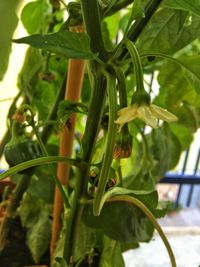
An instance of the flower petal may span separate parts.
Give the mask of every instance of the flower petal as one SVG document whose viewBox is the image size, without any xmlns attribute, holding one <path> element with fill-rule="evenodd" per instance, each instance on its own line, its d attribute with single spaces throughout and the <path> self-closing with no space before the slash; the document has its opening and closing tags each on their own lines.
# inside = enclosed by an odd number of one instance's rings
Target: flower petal
<svg viewBox="0 0 200 267">
<path fill-rule="evenodd" d="M 151 104 L 150 107 L 152 113 L 155 117 L 164 121 L 177 121 L 178 119 L 175 115 L 167 111 L 167 110 L 153 104 Z"/>
<path fill-rule="evenodd" d="M 119 117 L 115 121 L 115 123 L 120 125 L 120 129 L 122 128 L 124 124 L 131 121 L 135 119 L 136 117 L 137 110 L 136 107 L 132 106 L 131 107 L 127 107 L 120 110 L 118 112 Z"/>
<path fill-rule="evenodd" d="M 137 117 L 145 122 L 145 123 L 153 128 L 157 128 L 157 121 L 156 117 L 152 114 L 150 107 L 151 106 L 147 106 L 143 105 L 139 107 L 138 108 L 137 113 Z"/>
</svg>

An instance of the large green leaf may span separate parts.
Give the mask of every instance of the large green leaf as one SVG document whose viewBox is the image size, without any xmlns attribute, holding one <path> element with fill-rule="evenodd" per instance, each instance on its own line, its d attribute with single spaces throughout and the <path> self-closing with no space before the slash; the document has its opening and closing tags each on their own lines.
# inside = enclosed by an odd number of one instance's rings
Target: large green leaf
<svg viewBox="0 0 200 267">
<path fill-rule="evenodd" d="M 120 15 L 119 13 L 115 13 L 115 14 L 106 18 L 105 21 L 107 25 L 107 28 L 109 32 L 110 40 L 114 40 L 112 39 L 116 38 L 118 30 L 119 21 Z"/>
<path fill-rule="evenodd" d="M 186 67 L 185 69 L 184 67 L 185 75 L 186 77 L 191 84 L 194 88 L 196 91 L 196 92 L 200 94 L 200 56 L 198 55 L 195 56 L 185 57 L 180 60 Z"/>
<path fill-rule="evenodd" d="M 170 9 L 162 9 L 157 12 L 154 15 L 142 32 L 137 42 L 137 46 L 140 52 L 143 53 L 148 52 L 152 52 L 173 53 L 175 49 L 175 45 L 180 36 L 188 13 L 183 11 Z"/>
<path fill-rule="evenodd" d="M 51 236 L 51 221 L 50 217 L 52 213 L 52 204 L 46 204 L 43 200 L 33 197 L 27 193 L 24 193 L 23 199 L 19 208 L 19 213 L 22 225 L 26 227 L 27 231 L 26 242 L 35 262 L 38 262 L 39 260 L 47 250 L 48 248 Z"/>
<path fill-rule="evenodd" d="M 32 196 L 43 200 L 47 202 L 47 203 L 51 203 L 53 202 L 54 194 L 54 190 L 55 184 L 53 179 L 49 173 L 49 168 L 46 168 L 41 166 L 37 168 L 36 168 L 35 172 L 32 178 L 27 192 Z"/>
<path fill-rule="evenodd" d="M 14 41 L 14 42 L 19 43 L 25 43 L 37 48 L 40 48 L 47 51 L 63 56 L 67 58 L 77 58 L 90 59 L 94 58 L 94 53 L 93 55 L 90 49 L 89 39 L 86 33 L 76 33 L 65 30 L 62 31 L 56 33 L 43 35 L 39 34 L 32 35 L 15 40 Z"/>
<path fill-rule="evenodd" d="M 26 5 L 25 6 L 22 11 L 21 16 L 21 20 L 28 33 L 31 34 L 38 33 L 40 29 L 44 27 L 44 26 L 47 27 L 46 18 L 51 12 L 51 7 L 47 0 L 36 0 L 38 1 L 31 2 Z"/>
<path fill-rule="evenodd" d="M 156 217 L 162 214 L 160 207 L 157 213 L 158 200 L 158 196 L 156 191 L 151 192 L 143 191 L 136 191 L 123 188 L 116 187 L 106 192 L 102 200 L 101 205 L 102 209 L 99 216 L 93 216 L 92 206 L 86 206 L 83 213 L 83 220 L 85 224 L 92 228 L 101 229 L 104 234 L 117 241 L 128 243 L 135 242 L 145 242 L 150 240 L 152 236 L 153 232 L 153 227 L 151 223 L 147 218 L 145 214 L 138 208 L 126 202 L 107 202 L 105 201 L 115 196 L 126 195 L 132 196 L 136 198 L 147 206 L 152 212 Z M 166 212 L 166 206 L 165 209 Z"/>
<path fill-rule="evenodd" d="M 2 80 L 8 66 L 9 55 L 11 51 L 11 41 L 13 34 L 14 31 L 17 25 L 18 19 L 16 14 L 16 10 L 18 5 L 20 2 L 20 0 L 1 0 L 0 3 L 0 54 L 0 80 Z"/>
<path fill-rule="evenodd" d="M 195 14 L 199 16 L 200 16 L 200 1 L 198 0 L 165 0 L 164 4 L 165 3 L 168 6 L 176 9 L 180 9 L 193 12 Z"/>
<path fill-rule="evenodd" d="M 127 203 L 123 202 L 115 202 L 111 203 L 105 203 L 99 216 L 93 216 L 92 206 L 86 206 L 83 213 L 83 219 L 86 225 L 92 228 L 96 228 L 102 230 L 104 234 L 117 241 L 122 242 L 146 242 L 150 240 L 152 236 L 153 232 L 153 227 L 144 214 L 137 208 Z"/>
<path fill-rule="evenodd" d="M 178 112 L 180 105 L 182 102 L 184 98 L 189 92 L 193 91 L 193 89 L 188 82 L 180 66 L 174 63 L 175 62 L 167 61 L 161 68 L 158 77 L 158 81 L 160 86 L 159 93 L 159 94 L 155 99 L 155 103 L 158 105 L 168 109 L 169 111 L 174 112 Z M 183 61 L 184 64 L 184 58 L 182 61 Z M 186 71 L 189 72 L 189 70 Z"/>
<path fill-rule="evenodd" d="M 34 260 L 37 264 L 38 263 L 40 259 L 44 254 L 47 251 L 49 244 L 51 236 L 51 227 L 52 225 L 51 220 L 49 217 L 50 213 L 48 209 L 46 211 L 45 206 L 42 210 L 36 223 L 33 227 L 28 230 L 27 237 L 27 244 Z"/>
<path fill-rule="evenodd" d="M 187 149 L 193 140 L 193 135 L 191 131 L 186 127 L 180 124 L 176 123 L 172 124 L 174 125 L 169 125 L 169 126 L 171 130 L 178 139 L 182 147 L 182 151 L 183 150 Z"/>
<path fill-rule="evenodd" d="M 180 141 L 176 135 L 171 131 L 170 130 L 169 126 L 166 123 L 165 127 L 165 131 L 164 132 L 167 139 L 167 146 L 169 157 L 169 165 L 168 169 L 165 170 L 165 173 L 168 170 L 175 168 L 175 167 L 178 163 L 181 155 L 182 149 L 182 147 Z M 162 162 L 160 162 L 160 165 L 162 165 Z M 165 159 L 163 158 L 163 160 L 167 160 Z M 163 175 L 164 177 L 164 174 Z"/>
<path fill-rule="evenodd" d="M 38 215 L 39 215 L 42 204 L 39 199 L 33 197 L 26 193 L 23 196 L 23 198 L 20 205 L 19 210 L 20 219 L 23 227 L 30 228 L 35 224 L 38 219 Z"/>
<path fill-rule="evenodd" d="M 100 260 L 99 267 L 124 267 L 124 261 L 122 256 L 121 247 L 120 243 L 107 237 L 108 236 L 104 236 L 103 241 L 103 251 L 102 251 Z"/>
<path fill-rule="evenodd" d="M 194 41 L 195 39 L 199 37 L 200 33 L 200 18 L 198 17 L 199 16 L 193 15 L 189 17 L 187 23 L 185 23 L 183 28 L 182 29 L 179 33 L 177 38 L 174 43 L 173 50 L 175 52 L 183 48 Z"/>
</svg>

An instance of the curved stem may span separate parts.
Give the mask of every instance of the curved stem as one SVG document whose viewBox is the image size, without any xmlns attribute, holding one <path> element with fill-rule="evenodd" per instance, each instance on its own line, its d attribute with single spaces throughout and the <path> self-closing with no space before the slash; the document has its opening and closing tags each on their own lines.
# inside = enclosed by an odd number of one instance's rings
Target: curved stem
<svg viewBox="0 0 200 267">
<path fill-rule="evenodd" d="M 182 62 L 177 59 L 165 54 L 161 53 L 144 53 L 146 54 L 142 54 L 141 53 L 140 58 L 151 56 L 159 57 L 161 58 L 168 59 L 179 65 L 184 68 L 188 71 L 193 75 L 196 75 L 196 73 L 194 73 L 192 69 L 188 68 L 188 66 L 183 63 L 185 62 Z"/>
<path fill-rule="evenodd" d="M 107 140 L 106 149 L 103 162 L 99 176 L 97 189 L 94 198 L 93 212 L 96 217 L 100 214 L 100 205 L 102 197 L 105 191 L 106 186 L 109 174 L 110 167 L 112 162 L 113 150 L 115 139 L 116 128 L 116 124 L 114 122 L 116 118 L 117 106 L 117 99 L 115 87 L 115 80 L 110 74 L 106 74 L 107 80 L 108 97 L 109 101 L 109 116 L 108 133 Z"/>
<path fill-rule="evenodd" d="M 128 40 L 126 42 L 126 46 L 131 56 L 133 65 L 134 65 L 134 71 L 136 78 L 136 91 L 141 92 L 145 91 L 144 90 L 143 77 L 143 71 L 141 62 L 139 54 L 133 42 L 132 42 Z"/>
<path fill-rule="evenodd" d="M 136 206 L 143 211 L 148 218 L 152 223 L 158 232 L 168 252 L 172 267 L 176 267 L 176 261 L 172 250 L 168 240 L 159 224 L 156 220 L 154 216 L 150 210 L 139 200 L 133 197 L 124 195 L 122 196 L 115 196 L 107 200 L 106 202 L 113 202 L 122 201 L 127 202 L 135 206 Z"/>
<path fill-rule="evenodd" d="M 51 175 L 62 196 L 64 203 L 66 207 L 69 207 L 69 203 L 66 195 L 62 185 L 56 174 L 54 167 L 51 165 L 49 165 L 49 168 L 51 172 Z M 32 125 L 31 125 L 33 129 L 35 134 L 40 147 L 43 155 L 48 157 L 48 153 L 42 140 L 33 120 L 33 121 Z"/>
<path fill-rule="evenodd" d="M 80 167 L 80 161 L 79 163 L 76 159 L 66 158 L 68 157 L 51 156 L 47 156 L 49 157 L 44 157 L 38 158 L 21 163 L 15 166 L 0 174 L 0 181 L 4 179 L 9 176 L 11 176 L 17 173 L 32 167 L 41 165 L 45 164 L 61 162 L 68 162 L 72 165 L 77 166 L 75 167 Z"/>
</svg>

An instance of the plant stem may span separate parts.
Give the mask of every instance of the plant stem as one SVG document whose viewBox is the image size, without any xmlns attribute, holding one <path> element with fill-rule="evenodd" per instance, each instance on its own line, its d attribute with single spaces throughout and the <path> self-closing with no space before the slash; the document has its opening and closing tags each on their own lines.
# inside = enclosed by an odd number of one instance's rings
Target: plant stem
<svg viewBox="0 0 200 267">
<path fill-rule="evenodd" d="M 108 91 L 109 107 L 109 115 L 108 134 L 106 144 L 106 149 L 101 169 L 98 180 L 98 184 L 96 192 L 94 198 L 93 212 L 95 216 L 99 216 L 100 212 L 100 208 L 101 200 L 105 191 L 106 185 L 108 180 L 110 168 L 112 162 L 113 154 L 113 150 L 115 141 L 116 125 L 114 122 L 116 118 L 117 106 L 117 100 L 115 84 L 115 79 L 109 74 L 107 74 L 107 87 Z"/>
<path fill-rule="evenodd" d="M 114 68 L 115 73 L 118 81 L 119 100 L 119 104 L 120 108 L 121 109 L 125 107 L 127 107 L 127 100 L 126 85 L 125 76 L 122 70 L 120 69 L 122 68 Z"/>
<path fill-rule="evenodd" d="M 108 57 L 107 58 L 107 53 L 104 45 L 101 30 L 100 19 L 100 15 L 98 5 L 98 1 L 96 0 L 80 0 L 83 14 L 84 23 L 88 34 L 90 38 L 90 44 L 92 52 L 97 53 L 99 53 L 99 58 L 104 61 L 106 61 Z"/>
<path fill-rule="evenodd" d="M 172 267 L 176 267 L 176 261 L 173 252 L 169 243 L 162 229 L 156 220 L 154 216 L 150 210 L 139 200 L 133 197 L 126 195 L 123 195 L 119 196 L 115 196 L 107 200 L 106 202 L 117 202 L 122 201 L 127 202 L 135 206 L 136 206 L 143 211 L 148 218 L 152 223 L 158 232 L 166 248 L 170 258 L 171 264 Z"/>
<path fill-rule="evenodd" d="M 127 40 L 126 42 L 126 46 L 131 56 L 133 65 L 134 65 L 134 71 L 136 79 L 136 92 L 143 92 L 145 91 L 143 81 L 143 71 L 141 62 L 140 57 L 137 50 L 135 46 L 131 41 Z"/>
<path fill-rule="evenodd" d="M 92 159 L 93 152 L 95 143 L 99 129 L 103 111 L 105 95 L 106 91 L 105 83 L 105 79 L 102 74 L 100 68 L 99 64 L 93 62 L 92 71 L 94 78 L 93 90 L 89 108 L 88 116 L 86 124 L 85 132 L 82 139 L 81 154 L 81 160 L 83 164 L 81 171 L 76 178 L 76 183 L 74 192 L 74 196 L 67 229 L 63 253 L 63 256 L 69 264 L 71 258 L 73 261 L 73 256 L 76 240 L 77 232 L 78 234 L 79 223 L 83 209 L 83 206 L 79 203 L 79 199 L 87 194 L 87 185 L 88 181 L 90 164 Z M 94 53 L 98 53 L 101 60 L 106 61 L 107 59 L 107 53 L 104 46 L 101 31 L 100 19 L 98 5 L 98 0 L 81 0 L 81 4 L 85 27 L 90 39 L 91 48 Z"/>
<path fill-rule="evenodd" d="M 77 166 L 75 167 L 80 168 L 80 164 L 81 164 L 78 160 L 65 157 L 53 156 L 47 156 L 49 157 L 44 157 L 38 158 L 21 163 L 15 166 L 10 168 L 6 171 L 2 173 L 0 173 L 0 181 L 4 179 L 9 176 L 11 176 L 17 173 L 32 167 L 37 166 L 44 165 L 42 164 L 56 163 L 60 161 L 63 162 L 68 162 L 72 165 Z"/>
<path fill-rule="evenodd" d="M 116 4 L 112 6 L 112 8 L 108 10 L 106 10 L 106 8 L 101 12 L 105 15 L 103 16 L 110 16 L 118 11 L 119 11 L 127 6 L 132 3 L 133 3 L 133 0 L 125 0 L 119 1 L 120 0 L 116 1 Z"/>
<path fill-rule="evenodd" d="M 155 12 L 159 6 L 161 4 L 162 0 L 150 0 L 152 1 L 148 1 L 147 5 L 145 7 L 144 11 L 145 17 L 141 18 L 140 20 L 136 20 L 136 21 L 133 25 L 129 30 L 127 34 L 127 38 L 134 42 L 136 41 L 143 30 Z M 121 54 L 120 58 L 123 62 L 125 59 L 127 54 L 127 50 L 125 49 L 124 49 Z"/>
<path fill-rule="evenodd" d="M 89 109 L 88 117 L 86 125 L 85 132 L 82 139 L 82 155 L 81 159 L 82 163 L 86 163 L 82 167 L 76 178 L 76 186 L 74 192 L 74 196 L 68 225 L 63 253 L 63 257 L 67 259 L 67 262 L 69 262 L 74 250 L 79 224 L 79 220 L 82 214 L 83 206 L 79 202 L 80 198 L 86 195 L 87 189 L 87 184 L 89 175 L 88 175 L 93 152 L 95 143 L 101 120 L 102 116 L 102 111 L 104 106 L 105 90 L 105 79 L 100 74 L 96 78 L 92 97 Z"/>
<path fill-rule="evenodd" d="M 57 111 L 59 102 L 64 98 L 65 90 L 66 81 L 66 77 L 65 77 L 59 90 L 56 96 L 56 98 L 51 110 L 46 120 L 46 121 L 50 121 L 55 119 L 57 115 Z M 47 143 L 49 137 L 52 131 L 53 127 L 53 125 L 46 125 L 42 130 L 41 134 L 41 138 L 44 143 Z"/>
<path fill-rule="evenodd" d="M 129 30 L 127 35 L 128 39 L 129 39 L 134 42 L 136 41 L 142 31 L 157 9 L 162 1 L 163 0 L 150 0 L 152 1 L 148 1 L 147 5 L 145 7 L 144 14 L 145 12 L 145 17 L 141 18 L 141 19 L 136 21 L 133 25 L 131 29 Z"/>
<path fill-rule="evenodd" d="M 60 182 L 55 172 L 55 168 L 51 165 L 49 165 L 49 168 L 51 172 L 52 177 L 61 194 L 64 201 L 66 207 L 69 207 L 69 203 L 66 195 L 61 183 Z M 34 122 L 33 122 L 31 126 L 32 126 L 33 129 L 35 134 L 40 147 L 42 152 L 43 156 L 48 156 L 48 153 L 43 142 L 37 129 Z"/>
</svg>

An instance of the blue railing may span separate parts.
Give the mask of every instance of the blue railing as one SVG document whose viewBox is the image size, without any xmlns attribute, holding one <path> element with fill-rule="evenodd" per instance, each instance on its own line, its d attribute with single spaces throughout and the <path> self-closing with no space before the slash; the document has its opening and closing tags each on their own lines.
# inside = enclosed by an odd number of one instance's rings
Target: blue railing
<svg viewBox="0 0 200 267">
<path fill-rule="evenodd" d="M 199 150 L 195 161 L 194 168 L 192 172 L 192 174 L 187 174 L 185 173 L 188 160 L 189 152 L 190 150 L 188 149 L 185 154 L 182 167 L 178 174 L 174 173 L 166 173 L 165 177 L 160 181 L 160 183 L 177 184 L 179 185 L 179 187 L 175 203 L 175 207 L 177 207 L 180 203 L 181 195 L 182 197 L 183 193 L 185 198 L 186 196 L 186 207 L 189 207 L 191 204 L 195 186 L 200 184 L 200 174 L 198 170 L 200 161 L 200 148 Z M 183 188 L 186 184 L 187 185 L 189 186 L 188 190 L 183 190 Z M 187 197 L 185 192 L 182 191 L 187 191 Z M 200 189 L 199 191 L 198 195 L 199 193 L 200 195 Z"/>
</svg>

